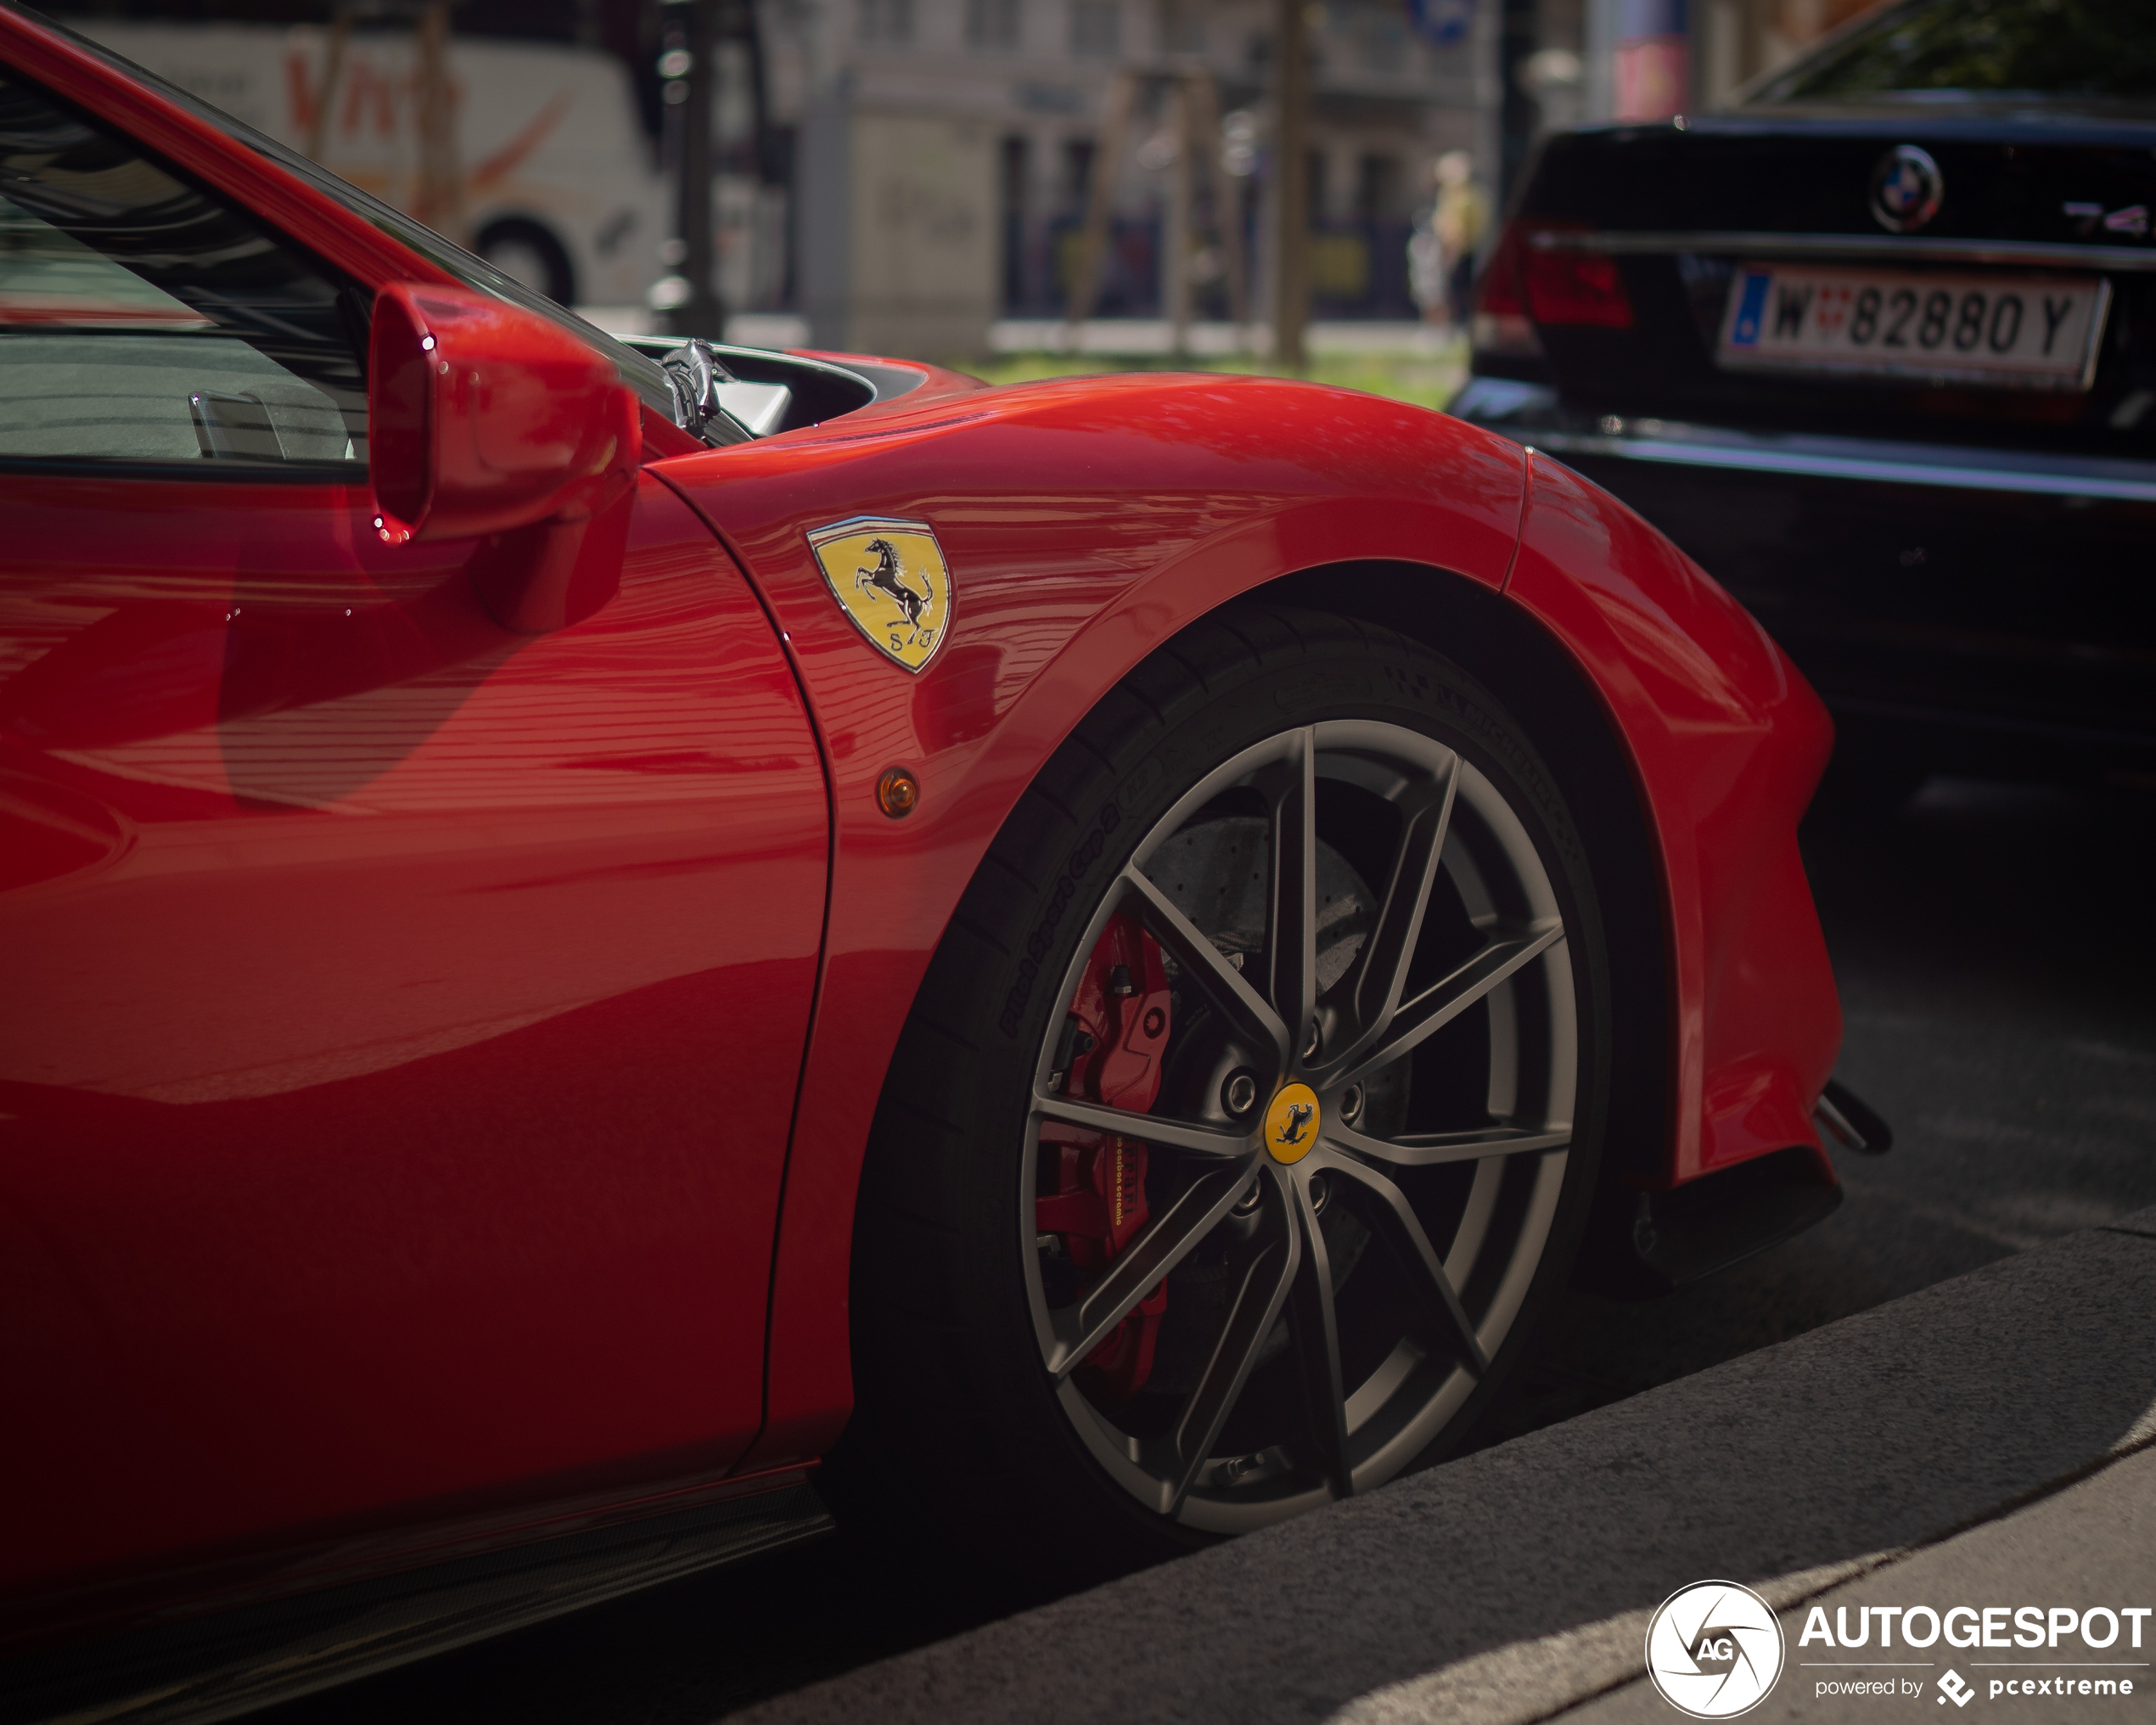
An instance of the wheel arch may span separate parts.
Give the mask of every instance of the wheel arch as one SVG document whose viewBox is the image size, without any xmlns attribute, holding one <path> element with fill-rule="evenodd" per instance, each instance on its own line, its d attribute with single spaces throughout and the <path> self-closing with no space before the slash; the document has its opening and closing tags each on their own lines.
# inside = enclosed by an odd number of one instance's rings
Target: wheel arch
<svg viewBox="0 0 2156 1725">
<path fill-rule="evenodd" d="M 1451 659 L 1491 690 L 1529 733 L 1553 774 L 1588 849 L 1609 956 L 1613 1013 L 1609 1127 L 1600 1176 L 1603 1185 L 1653 1180 L 1667 1161 L 1672 1121 L 1668 1031 L 1671 1014 L 1663 911 L 1666 889 L 1650 816 L 1641 795 L 1635 763 L 1613 718 L 1574 658 L 1532 616 L 1480 582 L 1425 565 L 1363 560 L 1310 569 L 1277 580 L 1248 595 L 1356 618 L 1390 628 Z"/>
</svg>

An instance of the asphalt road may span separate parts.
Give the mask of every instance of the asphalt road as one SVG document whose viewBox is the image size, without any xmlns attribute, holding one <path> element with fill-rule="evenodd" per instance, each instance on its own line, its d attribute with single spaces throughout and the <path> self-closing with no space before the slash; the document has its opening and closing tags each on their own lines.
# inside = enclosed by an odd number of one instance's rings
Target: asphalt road
<svg viewBox="0 0 2156 1725">
<path fill-rule="evenodd" d="M 1481 1433 L 1486 1442 L 1519 1435 L 1781 1340 L 2058 1236 L 2156 1203 L 2156 799 L 2143 794 L 2030 789 L 1936 779 L 1901 818 L 1878 829 L 1807 834 L 1806 857 L 1842 988 L 1848 1030 L 1839 1076 L 1895 1127 L 1897 1146 L 1886 1158 L 1842 1157 L 1846 1202 L 1817 1229 L 1693 1289 L 1644 1306 L 1569 1294 L 1545 1324 L 1533 1358 Z M 941 1574 L 929 1553 L 897 1566 L 840 1537 L 617 1603 L 261 1716 L 276 1725 L 514 1717 L 530 1725 L 688 1725 L 1037 1603 L 996 1579 Z"/>
</svg>

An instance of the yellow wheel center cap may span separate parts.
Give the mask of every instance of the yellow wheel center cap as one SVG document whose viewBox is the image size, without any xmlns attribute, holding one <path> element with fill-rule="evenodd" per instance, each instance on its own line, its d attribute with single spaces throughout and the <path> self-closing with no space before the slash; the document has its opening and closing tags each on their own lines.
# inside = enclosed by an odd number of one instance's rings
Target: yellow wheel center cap
<svg viewBox="0 0 2156 1725">
<path fill-rule="evenodd" d="M 1284 1085 L 1272 1101 L 1265 1118 L 1264 1136 L 1266 1150 L 1278 1162 L 1289 1165 L 1300 1161 L 1317 1143 L 1320 1122 L 1317 1095 L 1309 1086 L 1299 1082 Z"/>
</svg>

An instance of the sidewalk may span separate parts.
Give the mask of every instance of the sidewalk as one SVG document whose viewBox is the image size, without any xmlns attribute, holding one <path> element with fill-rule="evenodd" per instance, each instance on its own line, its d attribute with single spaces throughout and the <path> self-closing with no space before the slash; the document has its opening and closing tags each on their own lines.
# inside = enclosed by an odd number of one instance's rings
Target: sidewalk
<svg viewBox="0 0 2156 1725">
<path fill-rule="evenodd" d="M 2069 1717 L 2082 1695 L 2052 1693 L 2058 1681 L 2104 1679 L 2132 1683 L 2132 1696 L 2100 1703 L 2108 1710 L 2138 1704 L 2140 1717 L 2156 1713 L 2156 1638 L 2145 1619 L 2136 1648 L 2128 1623 L 2110 1648 L 2093 1654 L 2069 1644 L 2058 1649 L 1842 1648 L 1799 1644 L 1812 1604 L 1823 1608 L 1829 1624 L 1844 1610 L 1855 1624 L 1860 1607 L 1899 1607 L 1912 1600 L 2073 1606 L 2156 1603 L 2156 1448 L 2142 1447 L 2064 1489 L 1933 1546 L 1888 1559 L 1867 1574 L 1780 1615 L 1789 1662 L 1773 1694 L 1750 1717 L 1761 1721 L 1833 1721 L 1876 1717 L 1884 1698 L 1826 1688 L 1898 1679 L 1898 1696 L 1915 1695 L 1926 1712 L 1937 1706 L 1942 1674 L 1954 1671 L 1989 1703 L 2013 1708 L 2016 1719 L 2047 1720 Z M 1665 1725 L 1676 1716 L 1647 1682 L 1632 1679 L 1567 1717 L 1582 1725 Z M 1347 1710 L 1341 1725 L 1378 1725 L 1443 1716 L 1423 1705 L 1412 1684 L 1367 1699 Z M 2046 1683 L 2041 1694 L 2005 1693 L 2007 1681 Z M 1647 1614 L 1640 1612 L 1628 1653 L 1635 1667 Z"/>
<path fill-rule="evenodd" d="M 1919 1700 L 1818 1699 L 1810 1662 L 1856 1656 L 1798 1644 L 1810 1608 L 1885 1604 L 2156 1606 L 2156 1209 L 2059 1240 L 1618 1404 L 1404 1480 L 1361 1499 L 792 1694 L 737 1717 L 762 1725 L 920 1722 L 1313 1722 L 1345 1725 L 1526 1725 L 1567 1710 L 1592 1725 L 1682 1719 L 1644 1681 L 1642 1643 L 1653 1609 L 1674 1589 L 1710 1577 L 1745 1582 L 1782 1613 L 1788 1664 L 1755 1720 L 1943 1717 L 1929 1669 Z M 2156 1717 L 2156 1669 L 2132 1669 L 2133 1696 L 2070 1703 L 1998 1699 L 2023 1719 Z M 1946 1654 L 1943 1646 L 1904 1659 L 2030 1660 L 2027 1652 Z M 2137 1652 L 2121 1644 L 2106 1660 L 2156 1660 L 2156 1618 Z M 1962 1668 L 1980 1691 L 2009 1672 Z"/>
</svg>

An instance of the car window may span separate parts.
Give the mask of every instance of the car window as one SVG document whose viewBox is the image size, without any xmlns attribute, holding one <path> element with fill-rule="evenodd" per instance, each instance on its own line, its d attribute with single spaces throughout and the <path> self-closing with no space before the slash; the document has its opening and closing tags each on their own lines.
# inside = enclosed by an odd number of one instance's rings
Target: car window
<svg viewBox="0 0 2156 1725">
<path fill-rule="evenodd" d="M 643 402 L 666 419 L 674 416 L 674 398 L 663 371 L 655 360 L 624 345 L 539 291 L 507 274 L 420 222 L 324 170 L 303 155 L 201 104 L 199 110 L 298 177 L 303 179 L 470 289 L 507 301 L 559 325 L 604 355 Z M 713 437 L 714 441 L 734 441 L 740 434 L 735 431 Z"/>
<path fill-rule="evenodd" d="M 363 305 L 352 285 L 232 207 L 8 68 L 0 67 L 0 458 L 173 463 L 205 475 L 237 467 L 296 467 L 365 463 L 366 403 L 360 349 Z"/>
<path fill-rule="evenodd" d="M 319 191 L 469 288 L 505 301 L 558 324 L 604 355 L 643 402 L 665 419 L 675 418 L 675 398 L 664 371 L 654 359 L 626 346 L 539 292 L 525 285 L 413 217 L 334 175 L 304 155 L 219 110 L 193 93 L 53 20 L 42 19 L 41 24 L 67 38 L 74 47 L 112 65 L 166 99 L 212 125 Z M 705 429 L 706 441 L 731 443 L 749 435 L 730 421 L 717 420 Z"/>
<path fill-rule="evenodd" d="M 2156 100 L 2156 33 L 2148 0 L 1911 0 L 1844 35 L 1753 94 L 1753 103 L 1840 101 L 1868 98 L 1968 96 L 2042 97 L 2148 103 Z"/>
</svg>

